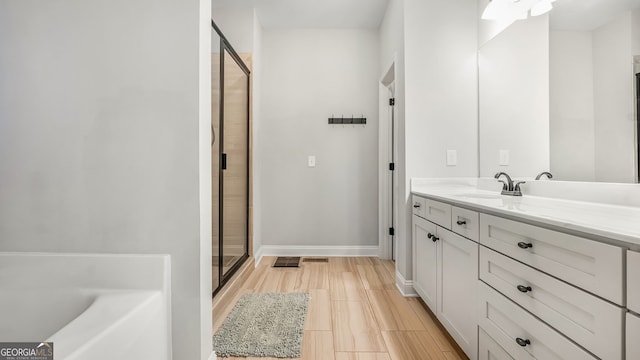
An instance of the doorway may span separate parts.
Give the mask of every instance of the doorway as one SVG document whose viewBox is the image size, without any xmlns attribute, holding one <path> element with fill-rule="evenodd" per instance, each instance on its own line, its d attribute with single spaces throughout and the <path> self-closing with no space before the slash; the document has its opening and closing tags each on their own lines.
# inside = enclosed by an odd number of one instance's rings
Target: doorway
<svg viewBox="0 0 640 360">
<path fill-rule="evenodd" d="M 249 133 L 250 109 L 250 71 L 246 65 L 212 20 L 212 109 L 211 130 L 212 186 L 212 287 L 214 296 L 241 266 L 248 257 L 249 237 Z"/>
</svg>

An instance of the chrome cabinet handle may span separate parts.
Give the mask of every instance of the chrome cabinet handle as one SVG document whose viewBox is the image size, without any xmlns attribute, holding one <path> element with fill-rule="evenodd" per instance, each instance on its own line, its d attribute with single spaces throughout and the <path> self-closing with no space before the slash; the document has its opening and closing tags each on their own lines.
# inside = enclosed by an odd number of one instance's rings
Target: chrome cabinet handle
<svg viewBox="0 0 640 360">
<path fill-rule="evenodd" d="M 521 249 L 526 249 L 534 247 L 532 243 L 519 242 L 518 245 Z"/>
<path fill-rule="evenodd" d="M 528 339 L 516 338 L 516 340 L 517 344 L 523 347 L 527 347 L 526 346 L 531 344 L 531 341 Z"/>
<path fill-rule="evenodd" d="M 517 288 L 520 292 L 526 293 L 532 291 L 532 288 L 530 286 L 518 285 Z"/>
</svg>

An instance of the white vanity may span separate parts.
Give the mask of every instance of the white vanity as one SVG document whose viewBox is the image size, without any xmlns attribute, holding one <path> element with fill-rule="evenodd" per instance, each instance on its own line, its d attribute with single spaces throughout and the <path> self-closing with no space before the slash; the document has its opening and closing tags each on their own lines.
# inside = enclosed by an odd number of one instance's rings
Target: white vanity
<svg viewBox="0 0 640 360">
<path fill-rule="evenodd" d="M 640 207 L 627 206 L 526 195 L 522 197 L 500 196 L 499 185 L 493 180 L 475 179 L 425 180 L 412 180 L 413 230 L 413 283 L 416 291 L 460 346 L 471 359 L 565 359 L 640 359 L 640 229 Z"/>
</svg>

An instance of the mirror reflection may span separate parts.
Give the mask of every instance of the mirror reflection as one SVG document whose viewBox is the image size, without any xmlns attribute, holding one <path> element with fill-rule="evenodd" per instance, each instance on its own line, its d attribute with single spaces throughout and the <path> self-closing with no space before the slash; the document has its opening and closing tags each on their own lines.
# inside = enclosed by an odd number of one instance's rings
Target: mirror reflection
<svg viewBox="0 0 640 360">
<path fill-rule="evenodd" d="M 639 71 L 633 60 L 640 54 L 640 0 L 565 0 L 556 2 L 557 6 L 550 14 L 550 167 L 556 178 L 564 180 L 619 182 L 637 182 L 637 132 L 635 74 Z"/>
<path fill-rule="evenodd" d="M 481 176 L 491 176 L 498 171 L 506 171 L 516 176 L 531 177 L 544 170 L 550 170 L 556 180 L 615 182 L 638 182 L 638 80 L 636 74 L 640 72 L 640 0 L 557 0 L 547 17 L 517 21 L 480 48 L 479 53 L 480 81 L 480 160 Z"/>
</svg>

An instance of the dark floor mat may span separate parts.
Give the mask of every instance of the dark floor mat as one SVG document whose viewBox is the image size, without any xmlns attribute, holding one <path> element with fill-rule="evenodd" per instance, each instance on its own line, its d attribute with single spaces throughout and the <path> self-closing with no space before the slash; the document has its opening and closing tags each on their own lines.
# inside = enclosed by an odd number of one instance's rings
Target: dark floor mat
<svg viewBox="0 0 640 360">
<path fill-rule="evenodd" d="M 299 267 L 300 259 L 302 258 L 298 257 L 277 257 L 272 267 Z"/>
</svg>

